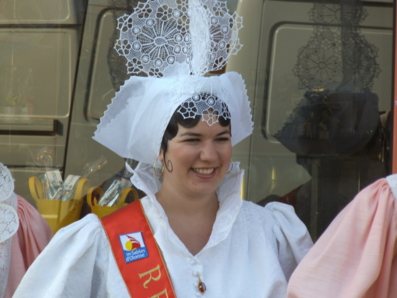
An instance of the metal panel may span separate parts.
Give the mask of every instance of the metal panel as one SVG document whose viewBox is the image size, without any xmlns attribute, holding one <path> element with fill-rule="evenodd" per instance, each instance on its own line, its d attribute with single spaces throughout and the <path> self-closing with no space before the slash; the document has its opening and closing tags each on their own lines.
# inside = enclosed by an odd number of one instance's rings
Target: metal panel
<svg viewBox="0 0 397 298">
<path fill-rule="evenodd" d="M 64 28 L 60 29 L 11 29 L 1 28 L 0 33 L 0 50 L 2 54 L 0 60 L 0 66 L 2 70 L 0 74 L 0 116 L 10 115 L 34 118 L 59 118 L 68 117 L 71 101 L 71 96 L 75 67 L 73 63 L 77 57 L 77 49 L 76 44 L 77 34 L 76 30 Z"/>
<path fill-rule="evenodd" d="M 2 18 L 2 22 L 9 22 L 0 26 L 0 50 L 2 54 L 0 60 L 0 161 L 4 162 L 11 170 L 16 181 L 16 192 L 29 200 L 30 198 L 27 185 L 28 177 L 42 173 L 46 165 L 37 158 L 42 150 L 51 151 L 51 159 L 49 167 L 62 169 L 64 160 L 68 126 L 78 49 L 78 27 L 60 27 L 33 25 L 34 20 L 25 20 L 30 26 L 12 25 L 13 21 Z M 71 21 L 69 10 L 68 19 L 58 20 L 64 22 Z M 15 17 L 21 17 L 16 6 Z M 38 3 L 34 0 L 36 9 L 41 7 Z M 0 2 L 4 9 L 8 2 Z M 31 17 L 35 17 L 34 10 Z M 48 22 L 55 20 L 48 18 Z M 64 5 L 70 3 L 65 1 Z"/>
<path fill-rule="evenodd" d="M 103 114 L 111 100 L 115 94 L 115 87 L 112 82 L 110 67 L 110 64 L 118 61 L 122 64 L 117 73 L 113 73 L 113 76 L 121 75 L 123 77 L 127 78 L 126 74 L 126 68 L 122 66 L 126 61 L 124 57 L 117 56 L 119 55 L 111 51 L 113 46 L 112 42 L 118 34 L 115 30 L 115 16 L 111 10 L 107 10 L 100 14 L 100 19 L 98 31 L 98 37 L 95 44 L 95 55 L 93 59 L 96 62 L 93 66 L 91 83 L 89 87 L 88 106 L 88 116 L 97 121 Z"/>
<path fill-rule="evenodd" d="M 112 48 L 114 43 L 114 38 L 113 34 L 115 29 L 113 10 L 108 8 L 107 5 L 100 0 L 89 1 L 83 36 L 81 56 L 79 58 L 79 68 L 77 74 L 76 87 L 74 97 L 74 101 L 70 131 L 70 136 L 68 142 L 65 170 L 66 175 L 70 174 L 79 175 L 87 164 L 94 161 L 102 156 L 106 158 L 108 162 L 104 168 L 90 176 L 91 185 L 100 185 L 123 167 L 123 159 L 105 147 L 101 145 L 92 139 L 95 130 L 101 116 L 115 94 L 117 86 L 114 86 L 112 82 L 112 71 L 110 67 L 109 52 Z M 125 76 L 126 70 L 120 69 L 122 76 Z M 122 14 L 125 12 L 117 8 L 115 10 Z M 124 61 L 119 59 L 121 64 L 124 65 Z M 115 60 L 120 57 L 114 56 Z"/>
<path fill-rule="evenodd" d="M 25 24 L 74 24 L 79 22 L 79 16 L 75 11 L 82 10 L 81 5 L 82 7 L 81 1 L 69 0 L 2 0 L 0 3 L 0 24 L 18 24 L 23 26 Z"/>
</svg>

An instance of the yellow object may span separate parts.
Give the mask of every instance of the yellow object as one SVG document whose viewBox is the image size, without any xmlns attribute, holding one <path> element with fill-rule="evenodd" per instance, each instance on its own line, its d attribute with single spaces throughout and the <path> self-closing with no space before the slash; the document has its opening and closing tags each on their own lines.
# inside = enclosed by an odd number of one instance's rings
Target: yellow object
<svg viewBox="0 0 397 298">
<path fill-rule="evenodd" d="M 139 200 L 139 197 L 137 191 L 133 188 L 128 188 L 124 189 L 120 196 L 120 198 L 117 204 L 118 205 L 107 207 L 109 206 L 102 206 L 98 205 L 98 198 L 94 195 L 94 191 L 98 196 L 98 197 L 102 195 L 103 193 L 102 189 L 99 187 L 93 187 L 88 191 L 87 198 L 87 202 L 90 207 L 92 212 L 98 216 L 100 218 L 110 214 L 115 211 L 125 206 L 126 205 L 125 201 L 129 193 L 132 192 L 132 193 L 134 197 L 134 201 Z"/>
<path fill-rule="evenodd" d="M 35 176 L 29 178 L 29 186 L 30 192 L 36 203 L 37 208 L 39 212 L 48 223 L 53 233 L 56 233 L 59 229 L 68 225 L 79 219 L 84 196 L 86 195 L 89 188 L 89 180 L 84 178 L 80 179 L 77 185 L 73 196 L 73 200 L 64 201 L 58 200 L 52 200 L 44 199 L 43 187 L 39 179 Z"/>
</svg>

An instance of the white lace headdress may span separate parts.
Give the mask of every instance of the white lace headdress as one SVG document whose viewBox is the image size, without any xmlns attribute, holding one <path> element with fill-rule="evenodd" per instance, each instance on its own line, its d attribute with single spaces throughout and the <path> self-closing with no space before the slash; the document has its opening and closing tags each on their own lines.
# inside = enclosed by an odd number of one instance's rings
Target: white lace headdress
<svg viewBox="0 0 397 298">
<path fill-rule="evenodd" d="M 193 118 L 198 115 L 209 125 L 216 123 L 219 117 L 231 120 L 232 136 L 232 146 L 252 133 L 252 124 L 249 103 L 244 82 L 241 76 L 235 72 L 228 72 L 218 76 L 204 76 L 206 73 L 224 68 L 230 55 L 235 55 L 241 47 L 238 37 L 238 32 L 242 27 L 242 18 L 235 13 L 231 16 L 224 1 L 212 0 L 148 0 L 138 4 L 132 15 L 124 15 L 118 19 L 118 28 L 121 34 L 115 46 L 119 54 L 126 57 L 128 73 L 132 75 L 120 89 L 102 118 L 95 134 L 94 139 L 125 158 L 130 158 L 146 163 L 153 164 L 159 153 L 162 137 L 172 114 L 177 110 L 185 118 Z"/>
<path fill-rule="evenodd" d="M 16 211 L 17 207 L 17 198 L 14 192 L 14 181 L 10 172 L 7 167 L 0 163 L 0 297 L 3 297 L 7 284 L 11 253 L 11 248 L 12 236 L 17 232 L 19 225 L 18 215 Z"/>
</svg>

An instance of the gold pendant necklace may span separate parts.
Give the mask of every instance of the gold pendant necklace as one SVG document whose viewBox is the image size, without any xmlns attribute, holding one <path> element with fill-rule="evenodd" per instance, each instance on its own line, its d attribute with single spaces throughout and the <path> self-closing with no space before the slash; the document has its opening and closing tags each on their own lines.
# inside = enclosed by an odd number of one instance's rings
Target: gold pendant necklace
<svg viewBox="0 0 397 298">
<path fill-rule="evenodd" d="M 200 277 L 199 278 L 197 288 L 199 292 L 203 294 L 205 293 L 207 289 L 206 288 L 206 284 L 205 286 L 204 281 L 203 283 Z"/>
</svg>

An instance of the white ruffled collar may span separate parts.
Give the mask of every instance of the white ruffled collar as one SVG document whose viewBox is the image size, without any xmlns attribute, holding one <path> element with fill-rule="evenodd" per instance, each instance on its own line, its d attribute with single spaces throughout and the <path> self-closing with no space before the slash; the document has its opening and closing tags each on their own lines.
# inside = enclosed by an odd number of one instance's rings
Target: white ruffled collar
<svg viewBox="0 0 397 298">
<path fill-rule="evenodd" d="M 215 221 L 210 239 L 203 250 L 216 245 L 227 237 L 238 214 L 242 204 L 242 200 L 240 196 L 240 192 L 241 180 L 244 174 L 244 170 L 240 170 L 239 162 L 234 162 L 232 170 L 226 174 L 223 180 L 217 190 L 217 194 L 220 206 Z M 134 186 L 145 192 L 150 203 L 154 209 L 160 221 L 167 224 L 169 228 L 168 219 L 162 207 L 158 202 L 155 195 L 161 189 L 161 181 L 154 175 L 152 166 L 144 163 L 139 163 L 137 167 L 133 171 L 134 174 L 131 179 Z"/>
</svg>

